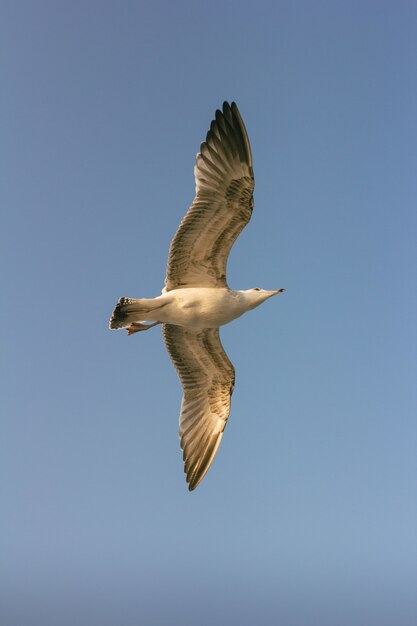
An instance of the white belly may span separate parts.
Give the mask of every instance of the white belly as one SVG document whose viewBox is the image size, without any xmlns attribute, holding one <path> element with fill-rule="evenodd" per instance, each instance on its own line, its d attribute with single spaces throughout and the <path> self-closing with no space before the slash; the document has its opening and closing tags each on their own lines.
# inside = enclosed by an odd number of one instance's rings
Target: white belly
<svg viewBox="0 0 417 626">
<path fill-rule="evenodd" d="M 166 292 L 157 298 L 163 306 L 154 313 L 158 315 L 158 321 L 198 329 L 217 327 L 226 324 L 240 316 L 248 309 L 247 305 L 240 293 L 224 288 L 184 288 Z"/>
</svg>

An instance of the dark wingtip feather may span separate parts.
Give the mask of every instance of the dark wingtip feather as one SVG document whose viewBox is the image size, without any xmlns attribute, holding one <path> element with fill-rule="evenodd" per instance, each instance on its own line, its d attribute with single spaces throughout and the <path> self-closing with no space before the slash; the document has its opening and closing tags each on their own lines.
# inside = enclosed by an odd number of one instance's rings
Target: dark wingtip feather
<svg viewBox="0 0 417 626">
<path fill-rule="evenodd" d="M 251 169 L 253 167 L 253 162 L 251 149 L 249 140 L 246 128 L 238 108 L 236 103 L 232 101 L 231 106 L 232 114 L 236 119 L 241 130 L 243 139 L 247 153 L 248 163 Z M 251 170 L 251 171 L 253 175 L 253 170 Z"/>
<path fill-rule="evenodd" d="M 198 461 L 197 463 L 192 463 L 193 467 L 186 472 L 186 480 L 189 485 L 189 492 L 195 489 L 203 479 L 210 468 L 215 455 L 223 435 L 223 430 L 222 432 L 210 437 L 208 444 L 205 445 L 205 450 L 202 457 Z"/>
</svg>

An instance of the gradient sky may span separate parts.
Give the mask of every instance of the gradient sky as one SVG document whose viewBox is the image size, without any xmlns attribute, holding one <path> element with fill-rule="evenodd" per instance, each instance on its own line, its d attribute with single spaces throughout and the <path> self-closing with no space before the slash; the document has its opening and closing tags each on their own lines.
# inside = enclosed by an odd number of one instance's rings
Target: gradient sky
<svg viewBox="0 0 417 626">
<path fill-rule="evenodd" d="M 417 4 L 410 1 L 174 2 L 13 0 L 0 3 L 1 95 L 2 316 L 1 474 L 1 619 L 6 626 L 243 626 L 280 624 L 284 626 L 410 626 L 417 623 L 417 511 L 416 338 Z M 194 195 L 193 161 L 216 109 L 225 99 L 237 101 L 251 140 L 256 181 L 254 217 L 233 249 L 228 270 L 231 287 L 287 288 L 287 292 L 221 330 L 223 343 L 237 371 L 230 421 L 213 466 L 195 493 L 187 492 L 177 434 L 181 389 L 157 329 L 132 337 L 108 330 L 108 319 L 119 296 L 154 296 L 162 289 L 169 242 Z"/>
</svg>

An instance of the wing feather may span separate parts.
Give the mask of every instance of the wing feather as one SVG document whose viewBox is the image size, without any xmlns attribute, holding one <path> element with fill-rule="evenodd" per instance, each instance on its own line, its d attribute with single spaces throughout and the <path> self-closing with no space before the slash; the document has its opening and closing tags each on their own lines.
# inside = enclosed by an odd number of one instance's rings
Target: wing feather
<svg viewBox="0 0 417 626">
<path fill-rule="evenodd" d="M 234 368 L 221 345 L 218 328 L 213 328 L 195 331 L 179 326 L 163 324 L 163 334 L 166 347 L 180 378 L 183 388 L 183 396 L 179 424 L 179 432 L 186 476 L 190 491 L 196 488 L 207 472 L 219 447 L 230 411 L 230 401 L 233 390 L 235 375 Z"/>
<path fill-rule="evenodd" d="M 250 220 L 253 208 L 253 196 L 254 182 L 251 151 L 247 133 L 236 104 L 224 102 L 222 111 L 218 110 L 197 156 L 195 169 L 196 193 L 193 203 L 181 223 L 171 243 L 168 259 L 165 291 L 185 287 L 227 287 L 226 274 L 227 260 L 232 246 L 241 231 Z"/>
</svg>

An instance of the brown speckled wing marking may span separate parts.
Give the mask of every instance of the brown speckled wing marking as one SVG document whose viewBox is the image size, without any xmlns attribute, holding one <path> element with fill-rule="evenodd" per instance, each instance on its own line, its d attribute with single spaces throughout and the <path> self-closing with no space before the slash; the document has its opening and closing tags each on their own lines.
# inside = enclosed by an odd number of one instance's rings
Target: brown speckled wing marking
<svg viewBox="0 0 417 626">
<path fill-rule="evenodd" d="M 227 261 L 232 245 L 252 216 L 254 181 L 250 145 L 246 130 L 235 102 L 230 105 L 225 101 L 222 112 L 218 110 L 197 156 L 195 169 L 196 193 L 193 203 L 181 223 L 172 241 L 169 252 L 165 285 L 166 291 L 183 287 L 227 287 L 226 274 Z"/>
<path fill-rule="evenodd" d="M 230 411 L 231 396 L 233 391 L 235 376 L 234 368 L 222 347 L 219 336 L 219 329 L 212 328 L 194 332 L 183 327 L 167 324 L 163 324 L 163 335 L 166 347 L 180 378 L 183 388 L 183 395 L 179 425 L 179 432 L 185 467 L 186 478 L 190 491 L 194 490 L 208 470 L 219 447 Z"/>
</svg>

